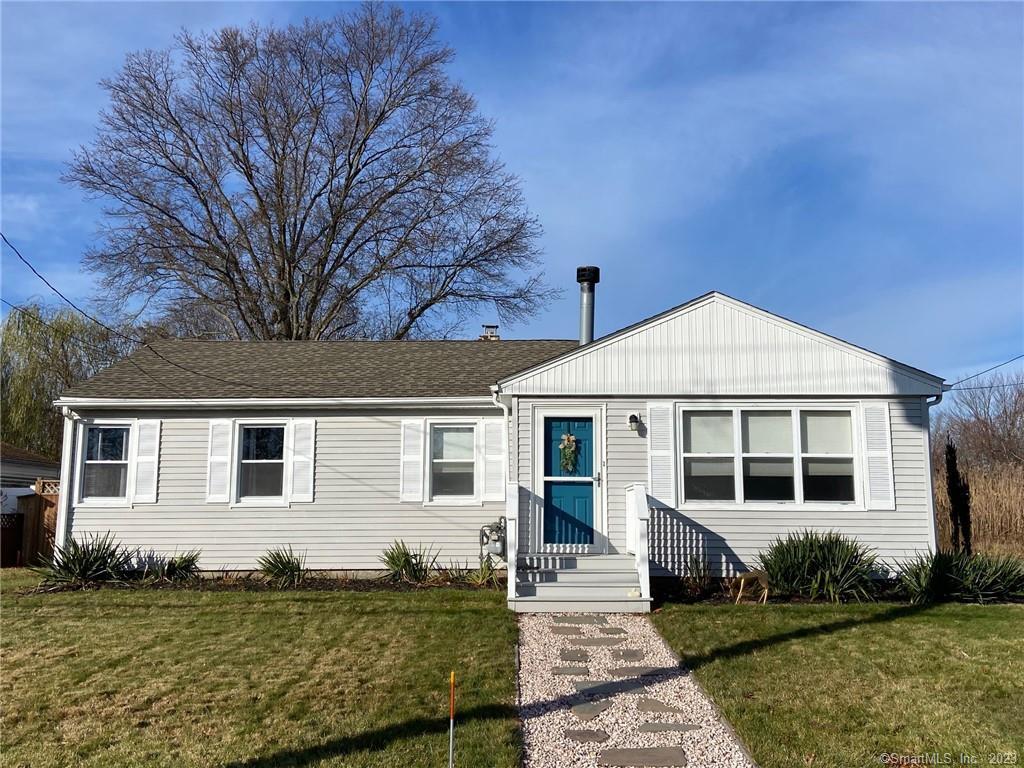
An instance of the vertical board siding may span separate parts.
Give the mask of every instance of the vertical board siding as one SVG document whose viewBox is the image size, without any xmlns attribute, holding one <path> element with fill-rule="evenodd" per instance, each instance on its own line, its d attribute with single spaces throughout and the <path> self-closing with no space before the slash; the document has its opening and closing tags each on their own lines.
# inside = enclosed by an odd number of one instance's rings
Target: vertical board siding
<svg viewBox="0 0 1024 768">
<path fill-rule="evenodd" d="M 396 539 L 433 547 L 445 564 L 454 559 L 477 564 L 479 526 L 497 519 L 505 511 L 502 501 L 462 506 L 432 506 L 399 502 L 401 420 L 411 415 L 317 413 L 301 412 L 293 418 L 316 416 L 315 465 L 315 501 L 283 507 L 232 507 L 222 503 L 206 503 L 207 460 L 209 420 L 152 414 L 146 417 L 162 418 L 157 503 L 125 508 L 78 506 L 72 510 L 71 531 L 74 537 L 112 532 L 120 543 L 147 553 L 168 554 L 198 548 L 202 551 L 201 567 L 210 570 L 252 569 L 258 557 L 272 547 L 287 546 L 306 554 L 308 567 L 318 569 L 365 570 L 382 568 L 378 556 Z M 465 416 L 496 416 L 500 413 L 476 411 Z"/>
<path fill-rule="evenodd" d="M 652 574 L 662 576 L 682 574 L 690 553 L 706 556 L 717 574 L 729 574 L 738 569 L 754 567 L 759 553 L 778 537 L 807 528 L 836 531 L 855 538 L 876 551 L 886 561 L 897 562 L 929 548 L 932 522 L 929 495 L 927 424 L 921 398 L 889 400 L 896 499 L 896 511 L 837 510 L 824 512 L 782 507 L 768 511 L 749 509 L 655 509 L 650 520 L 650 551 Z M 631 413 L 646 417 L 647 400 L 606 399 L 607 417 L 605 428 L 607 451 L 606 489 L 610 546 L 613 553 L 625 550 L 625 487 L 633 482 L 648 482 L 647 437 L 628 429 L 628 418 Z M 518 403 L 518 476 L 522 488 L 531 488 L 530 401 L 525 399 Z M 520 530 L 522 551 L 528 551 L 529 536 L 535 523 L 525 491 L 522 496 Z"/>
<path fill-rule="evenodd" d="M 695 395 L 840 395 L 849 396 L 928 395 L 940 393 L 940 383 L 925 374 L 919 375 L 898 364 L 723 296 L 713 295 L 604 343 L 600 339 L 577 353 L 503 384 L 503 391 L 511 395 L 676 396 L 680 393 Z"/>
</svg>

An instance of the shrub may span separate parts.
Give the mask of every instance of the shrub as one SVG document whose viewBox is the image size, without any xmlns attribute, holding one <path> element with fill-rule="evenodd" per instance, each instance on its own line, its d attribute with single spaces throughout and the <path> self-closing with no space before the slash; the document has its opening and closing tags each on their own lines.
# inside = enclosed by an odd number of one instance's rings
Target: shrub
<svg viewBox="0 0 1024 768">
<path fill-rule="evenodd" d="M 711 574 L 710 564 L 706 556 L 702 554 L 692 553 L 686 557 L 685 573 L 680 580 L 680 584 L 683 594 L 690 599 L 701 600 L 710 597 L 714 591 L 714 580 Z"/>
<path fill-rule="evenodd" d="M 125 581 L 133 571 L 134 553 L 116 542 L 109 532 L 101 536 L 86 536 L 83 540 L 70 539 L 61 547 L 56 548 L 52 556 L 43 560 L 41 565 L 33 569 L 42 576 L 41 588 L 82 588 L 100 583 Z"/>
<path fill-rule="evenodd" d="M 959 552 L 937 552 L 920 556 L 900 566 L 898 573 L 899 586 L 903 595 L 915 604 L 949 601 L 982 603 L 1024 598 L 1024 559 L 1007 555 L 997 556 Z"/>
<path fill-rule="evenodd" d="M 473 586 L 483 588 L 499 588 L 501 585 L 500 573 L 490 556 L 488 554 L 481 562 L 478 568 L 468 570 L 465 575 L 465 582 Z"/>
<path fill-rule="evenodd" d="M 187 581 L 198 577 L 200 571 L 198 563 L 201 554 L 199 550 L 192 550 L 185 553 L 177 554 L 158 560 L 154 568 L 154 575 L 158 580 L 176 582 Z"/>
<path fill-rule="evenodd" d="M 760 567 L 766 573 L 773 592 L 787 596 L 799 596 L 815 599 L 821 598 L 834 602 L 873 599 L 878 574 L 875 555 L 861 544 L 834 532 L 803 531 L 775 541 L 760 557 Z"/>
<path fill-rule="evenodd" d="M 300 555 L 293 552 L 290 544 L 288 547 L 272 549 L 260 557 L 257 562 L 259 569 L 268 582 L 281 589 L 299 587 L 307 577 L 308 573 L 305 567 L 305 554 Z"/>
<path fill-rule="evenodd" d="M 436 568 L 436 563 L 438 555 L 429 548 L 421 547 L 417 550 L 412 550 L 401 540 L 397 540 L 383 552 L 380 558 L 386 569 L 388 578 L 418 584 L 427 582 Z"/>
</svg>

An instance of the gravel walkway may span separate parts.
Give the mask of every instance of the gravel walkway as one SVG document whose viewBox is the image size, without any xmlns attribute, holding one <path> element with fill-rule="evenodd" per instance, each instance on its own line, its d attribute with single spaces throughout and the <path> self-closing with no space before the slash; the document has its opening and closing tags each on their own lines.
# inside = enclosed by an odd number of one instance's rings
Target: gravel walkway
<svg viewBox="0 0 1024 768">
<path fill-rule="evenodd" d="M 552 614 L 524 614 L 520 618 L 519 707 L 524 730 L 526 768 L 595 768 L 602 751 L 615 748 L 682 747 L 689 766 L 724 768 L 753 768 L 752 762 L 707 699 L 648 620 L 637 615 L 575 616 Z M 614 686 L 589 694 L 577 693 L 576 681 L 624 681 L 627 692 L 615 692 Z M 586 721 L 572 711 L 574 704 L 602 701 L 611 705 Z M 568 738 L 566 731 L 603 731 L 609 738 L 599 743 L 582 743 Z M 689 731 L 643 732 L 639 728 L 646 723 L 691 724 L 698 727 Z M 621 667 L 657 667 L 658 673 L 647 677 L 626 673 Z M 619 644 L 607 646 L 576 642 L 580 639 L 622 640 Z M 555 668 L 586 667 L 587 674 L 571 673 L 553 674 Z M 630 660 L 622 660 L 622 650 L 639 650 L 643 657 Z M 567 661 L 562 652 L 569 656 L 586 653 L 587 661 Z M 647 710 L 660 709 L 659 702 L 680 712 L 653 712 Z M 575 625 L 567 622 L 580 619 L 600 622 Z"/>
</svg>

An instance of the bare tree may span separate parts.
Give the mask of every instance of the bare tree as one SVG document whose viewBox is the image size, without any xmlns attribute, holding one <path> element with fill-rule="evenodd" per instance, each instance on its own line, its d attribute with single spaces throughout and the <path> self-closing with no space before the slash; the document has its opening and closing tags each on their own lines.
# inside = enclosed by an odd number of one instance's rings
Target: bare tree
<svg viewBox="0 0 1024 768">
<path fill-rule="evenodd" d="M 397 338 L 450 333 L 468 313 L 491 304 L 505 322 L 530 315 L 551 295 L 537 269 L 539 224 L 527 211 L 518 181 L 492 156 L 492 125 L 478 113 L 474 99 L 444 73 L 453 51 L 437 41 L 432 18 L 371 3 L 348 15 L 282 28 L 226 28 L 209 35 L 181 34 L 170 49 L 130 54 L 120 74 L 102 83 L 111 98 L 94 141 L 76 152 L 64 178 L 108 202 L 100 246 L 87 255 L 87 264 L 103 275 L 105 295 L 118 304 L 142 297 L 151 316 L 172 312 L 175 324 L 199 311 L 219 326 L 208 330 L 241 338 L 324 339 L 354 336 Z"/>
<path fill-rule="evenodd" d="M 969 468 L 985 470 L 1001 465 L 1024 467 L 1024 380 L 1019 373 L 1009 375 L 997 372 L 971 380 L 961 389 L 955 389 L 948 404 L 936 420 L 934 432 L 937 437 L 951 436 L 957 445 L 962 459 Z"/>
</svg>

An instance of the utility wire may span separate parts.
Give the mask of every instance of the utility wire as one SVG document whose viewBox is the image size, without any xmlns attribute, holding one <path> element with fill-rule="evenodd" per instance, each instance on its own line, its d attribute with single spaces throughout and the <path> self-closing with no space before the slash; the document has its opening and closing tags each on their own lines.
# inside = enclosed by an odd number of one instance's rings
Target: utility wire
<svg viewBox="0 0 1024 768">
<path fill-rule="evenodd" d="M 144 340 L 132 337 L 107 325 L 80 307 L 63 293 L 38 271 L 27 258 L 23 256 L 17 247 L 13 245 L 1 231 L 0 238 L 32 272 L 39 279 L 70 306 L 89 320 L 117 336 L 123 339 L 142 346 L 167 363 L 186 372 L 223 383 L 257 389 L 254 385 L 247 382 L 229 380 L 216 376 L 198 371 L 171 360 L 159 352 L 150 344 Z"/>
<path fill-rule="evenodd" d="M 1024 380 L 1018 381 L 999 384 L 981 386 L 963 387 L 956 387 L 949 391 L 952 391 L 984 390 L 1011 387 L 1024 387 Z"/>
<path fill-rule="evenodd" d="M 962 382 L 972 379 L 1021 359 L 1024 358 L 1024 354 L 1020 354 L 1013 358 L 984 370 L 980 372 L 964 378 L 952 384 L 951 387 L 955 387 Z"/>
<path fill-rule="evenodd" d="M 60 329 L 51 323 L 47 323 L 41 316 L 10 302 L 5 299 L 0 298 L 0 300 L 14 311 L 23 316 L 28 317 L 40 325 L 60 334 Z M 152 374 L 144 369 L 128 354 L 123 358 L 138 370 L 145 377 L 154 381 L 172 394 L 187 399 L 192 399 L 176 391 Z M 102 354 L 109 354 L 110 350 L 79 338 L 77 336 L 65 335 L 65 338 Z"/>
</svg>

